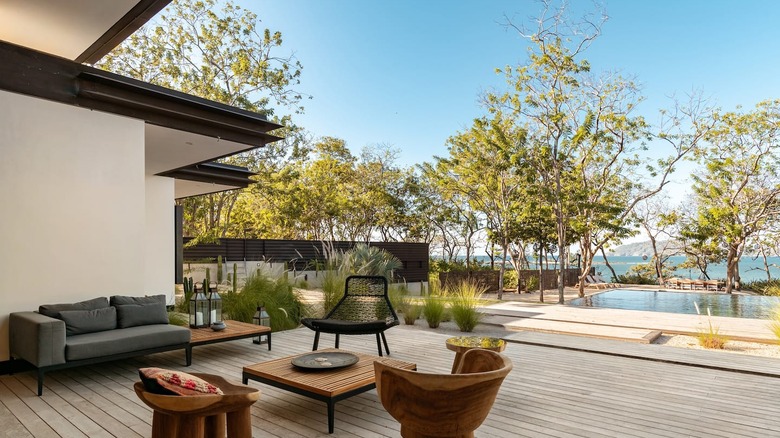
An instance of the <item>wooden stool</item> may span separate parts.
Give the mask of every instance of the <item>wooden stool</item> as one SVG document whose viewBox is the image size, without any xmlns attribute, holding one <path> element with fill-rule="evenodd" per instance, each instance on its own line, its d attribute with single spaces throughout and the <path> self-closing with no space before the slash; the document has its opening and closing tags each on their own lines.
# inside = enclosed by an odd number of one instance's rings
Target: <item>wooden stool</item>
<svg viewBox="0 0 780 438">
<path fill-rule="evenodd" d="M 146 392 L 142 382 L 136 382 L 134 386 L 135 392 L 142 401 L 154 410 L 152 428 L 152 438 L 224 438 L 226 431 L 229 438 L 252 438 L 250 406 L 259 399 L 260 393 L 259 389 L 230 383 L 222 377 L 209 374 L 191 373 L 218 387 L 223 391 L 223 395 L 184 396 L 155 394 Z"/>
<path fill-rule="evenodd" d="M 446 339 L 446 345 L 448 349 L 457 352 L 453 364 L 451 373 L 455 374 L 460 364 L 461 364 L 464 353 L 472 349 L 477 348 L 498 352 L 504 351 L 506 345 L 505 341 L 499 338 L 472 336 L 464 336 L 460 337 L 454 337 Z"/>
</svg>

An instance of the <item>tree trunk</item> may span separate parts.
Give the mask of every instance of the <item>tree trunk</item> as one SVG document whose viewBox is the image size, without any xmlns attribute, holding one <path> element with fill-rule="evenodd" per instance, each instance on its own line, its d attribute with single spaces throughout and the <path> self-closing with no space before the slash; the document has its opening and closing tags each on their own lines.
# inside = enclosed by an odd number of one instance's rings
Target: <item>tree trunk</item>
<svg viewBox="0 0 780 438">
<path fill-rule="evenodd" d="M 613 278 L 616 283 L 618 279 L 618 278 L 613 268 L 608 261 L 608 259 L 605 252 L 603 247 L 602 246 L 601 251 L 602 255 L 605 261 L 605 264 L 612 274 L 612 278 Z"/>
<path fill-rule="evenodd" d="M 736 272 L 736 254 L 737 252 L 735 247 L 732 243 L 729 247 L 727 255 L 727 271 L 726 288 L 725 292 L 728 294 L 731 294 L 734 287 L 734 284 Z"/>
<path fill-rule="evenodd" d="M 539 261 L 538 265 L 539 277 L 539 296 L 540 302 L 544 303 L 544 297 L 543 274 L 543 267 L 541 262 L 543 255 L 543 247 L 540 241 L 539 250 Z"/>
<path fill-rule="evenodd" d="M 499 280 L 497 296 L 497 300 L 502 300 L 505 268 L 505 265 L 507 253 L 507 243 L 504 242 L 502 245 L 502 261 L 499 272 Z"/>
</svg>

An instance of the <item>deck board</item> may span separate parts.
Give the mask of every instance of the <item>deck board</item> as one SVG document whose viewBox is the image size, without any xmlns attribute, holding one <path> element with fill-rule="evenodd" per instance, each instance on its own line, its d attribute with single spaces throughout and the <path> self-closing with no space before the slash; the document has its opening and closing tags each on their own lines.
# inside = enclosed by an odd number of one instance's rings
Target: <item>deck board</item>
<svg viewBox="0 0 780 438">
<path fill-rule="evenodd" d="M 776 377 L 669 363 L 668 354 L 679 360 L 708 361 L 724 369 L 730 362 L 738 368 L 774 370 L 780 360 L 755 357 L 748 361 L 736 360 L 732 354 L 628 343 L 610 347 L 623 351 L 629 347 L 634 356 L 605 354 L 602 350 L 615 341 L 528 332 L 524 343 L 510 342 L 504 352 L 515 364 L 501 388 L 489 417 L 476 432 L 476 437 L 540 437 L 544 438 L 601 437 L 672 438 L 676 437 L 751 438 L 780 436 L 780 399 L 776 396 L 780 381 Z M 193 366 L 185 367 L 182 352 L 161 353 L 133 359 L 47 373 L 43 397 L 35 396 L 36 378 L 32 372 L 0 377 L 0 437 L 59 437 L 82 436 L 150 437 L 151 433 L 151 412 L 135 395 L 132 388 L 139 367 L 158 366 L 190 372 L 214 373 L 240 382 L 242 366 L 309 351 L 314 334 L 306 328 L 274 334 L 273 352 L 246 339 L 201 346 L 193 350 Z M 398 437 L 399 425 L 385 411 L 373 390 L 336 403 L 335 434 L 327 435 L 327 413 L 323 403 L 250 380 L 250 385 L 261 389 L 260 401 L 251 408 L 254 437 Z M 392 358 L 415 363 L 420 371 L 448 373 L 455 354 L 444 346 L 448 334 L 402 326 L 386 331 Z M 374 336 L 342 336 L 341 349 L 376 354 Z M 333 346 L 333 336 L 322 335 L 322 348 Z"/>
</svg>

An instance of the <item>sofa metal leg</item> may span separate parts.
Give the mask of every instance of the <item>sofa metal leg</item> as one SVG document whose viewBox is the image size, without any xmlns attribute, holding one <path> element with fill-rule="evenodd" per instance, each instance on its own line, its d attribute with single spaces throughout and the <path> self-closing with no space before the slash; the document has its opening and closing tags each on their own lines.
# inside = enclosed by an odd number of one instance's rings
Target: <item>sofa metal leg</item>
<svg viewBox="0 0 780 438">
<path fill-rule="evenodd" d="M 339 343 L 340 337 L 339 339 L 339 334 L 335 334 L 335 348 L 339 349 Z"/>
<path fill-rule="evenodd" d="M 37 373 L 38 380 L 37 393 L 38 396 L 42 396 L 43 388 L 44 372 L 42 369 L 38 368 Z"/>
<path fill-rule="evenodd" d="M 192 347 L 191 345 L 185 348 L 185 358 L 186 366 L 190 366 L 192 362 Z"/>
<path fill-rule="evenodd" d="M 320 333 L 319 331 L 315 331 L 315 336 L 314 340 L 313 349 L 312 351 L 316 351 L 318 349 L 318 345 L 319 341 Z"/>
<path fill-rule="evenodd" d="M 382 348 L 380 338 L 380 333 L 376 333 L 376 339 L 378 351 L 378 354 L 380 357 L 383 356 Z"/>
</svg>

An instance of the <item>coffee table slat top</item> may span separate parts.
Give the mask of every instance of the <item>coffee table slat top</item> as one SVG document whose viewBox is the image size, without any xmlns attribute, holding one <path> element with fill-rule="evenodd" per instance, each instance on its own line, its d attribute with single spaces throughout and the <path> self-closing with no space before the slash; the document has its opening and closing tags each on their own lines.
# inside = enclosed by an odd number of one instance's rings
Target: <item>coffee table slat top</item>
<svg viewBox="0 0 780 438">
<path fill-rule="evenodd" d="M 191 333 L 191 345 L 197 345 L 203 343 L 211 343 L 222 340 L 230 340 L 245 337 L 251 337 L 270 333 L 272 329 L 270 327 L 237 321 L 231 320 L 225 320 L 226 328 L 220 331 L 215 331 L 210 328 L 190 329 Z"/>
<path fill-rule="evenodd" d="M 379 361 L 403 369 L 416 370 L 416 364 L 394 359 L 353 352 L 348 352 L 357 356 L 359 360 L 356 364 L 343 368 L 331 370 L 318 370 L 308 371 L 299 369 L 291 364 L 292 357 L 286 357 L 244 367 L 242 372 L 257 378 L 271 380 L 327 397 L 335 397 L 348 392 L 371 385 L 375 382 L 374 362 Z M 332 349 L 317 350 L 323 352 L 338 352 L 344 350 Z M 311 354 L 310 351 L 302 354 Z"/>
</svg>

